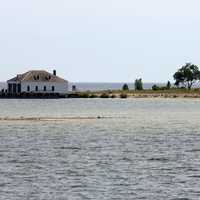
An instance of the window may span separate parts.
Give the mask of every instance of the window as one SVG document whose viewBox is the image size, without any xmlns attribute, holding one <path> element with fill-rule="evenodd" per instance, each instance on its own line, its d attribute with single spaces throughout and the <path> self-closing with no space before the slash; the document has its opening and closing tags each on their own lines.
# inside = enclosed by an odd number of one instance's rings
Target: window
<svg viewBox="0 0 200 200">
<path fill-rule="evenodd" d="M 55 86 L 52 86 L 52 91 L 55 91 Z"/>
<path fill-rule="evenodd" d="M 44 86 L 44 91 L 46 91 L 46 86 Z"/>
<path fill-rule="evenodd" d="M 17 87 L 17 92 L 20 93 L 21 93 L 21 84 L 18 84 Z"/>
<path fill-rule="evenodd" d="M 15 84 L 13 84 L 13 93 L 16 93 L 17 91 L 17 85 Z"/>
<path fill-rule="evenodd" d="M 27 90 L 29 93 L 30 89 L 30 86 L 27 86 Z"/>
<path fill-rule="evenodd" d="M 11 93 L 12 93 L 12 84 L 8 84 L 8 92 Z"/>
<path fill-rule="evenodd" d="M 38 86 L 36 86 L 35 89 L 35 91 L 38 91 Z"/>
</svg>

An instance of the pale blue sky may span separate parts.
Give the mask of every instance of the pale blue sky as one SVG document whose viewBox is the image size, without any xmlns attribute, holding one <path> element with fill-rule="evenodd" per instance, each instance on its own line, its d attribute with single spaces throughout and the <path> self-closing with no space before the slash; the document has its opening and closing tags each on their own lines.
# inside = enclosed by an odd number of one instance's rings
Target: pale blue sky
<svg viewBox="0 0 200 200">
<path fill-rule="evenodd" d="M 24 72 L 30 69 L 45 69 L 50 70 L 57 69 L 57 73 L 70 81 L 103 82 L 130 82 L 138 77 L 142 77 L 145 82 L 165 82 L 171 78 L 176 69 L 186 62 L 192 62 L 200 66 L 200 0 L 16 0 L 0 0 L 0 80 L 4 81 L 18 73 Z"/>
</svg>

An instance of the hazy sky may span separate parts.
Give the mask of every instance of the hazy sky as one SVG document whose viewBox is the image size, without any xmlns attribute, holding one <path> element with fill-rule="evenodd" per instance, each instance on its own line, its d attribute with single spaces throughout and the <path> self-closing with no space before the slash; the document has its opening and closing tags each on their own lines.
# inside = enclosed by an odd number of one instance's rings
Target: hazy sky
<svg viewBox="0 0 200 200">
<path fill-rule="evenodd" d="M 150 82 L 155 81 L 162 82 L 170 79 L 177 68 L 187 62 L 192 62 L 200 66 L 200 0 L 16 0 L 0 0 L 0 80 L 4 81 L 18 73 L 22 73 L 31 69 L 45 69 L 50 70 L 57 69 L 57 73 L 70 81 L 105 82 L 130 82 L 138 77 L 142 77 L 145 82 Z"/>
</svg>

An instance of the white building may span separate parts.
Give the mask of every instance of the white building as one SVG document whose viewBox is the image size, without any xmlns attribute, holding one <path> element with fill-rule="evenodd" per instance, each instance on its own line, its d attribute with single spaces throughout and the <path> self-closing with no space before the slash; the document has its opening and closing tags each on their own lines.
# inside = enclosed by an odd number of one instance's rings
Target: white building
<svg viewBox="0 0 200 200">
<path fill-rule="evenodd" d="M 19 93 L 17 94 L 24 93 L 53 93 L 66 94 L 68 91 L 68 81 L 65 80 L 61 78 L 56 75 L 56 70 L 54 70 L 52 74 L 46 71 L 42 70 L 33 70 L 27 72 L 23 74 L 20 74 L 13 78 L 7 81 L 8 87 L 8 93 L 14 94 Z"/>
</svg>

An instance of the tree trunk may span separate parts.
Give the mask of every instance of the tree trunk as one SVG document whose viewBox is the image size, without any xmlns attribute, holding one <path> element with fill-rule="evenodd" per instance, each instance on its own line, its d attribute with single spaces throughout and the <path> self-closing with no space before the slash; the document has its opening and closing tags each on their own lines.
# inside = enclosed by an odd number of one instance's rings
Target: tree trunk
<svg viewBox="0 0 200 200">
<path fill-rule="evenodd" d="M 188 89 L 191 90 L 193 83 L 192 82 L 188 82 Z"/>
</svg>

